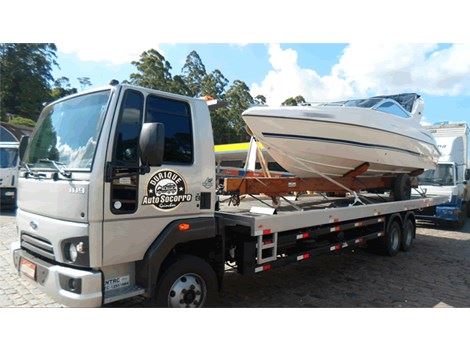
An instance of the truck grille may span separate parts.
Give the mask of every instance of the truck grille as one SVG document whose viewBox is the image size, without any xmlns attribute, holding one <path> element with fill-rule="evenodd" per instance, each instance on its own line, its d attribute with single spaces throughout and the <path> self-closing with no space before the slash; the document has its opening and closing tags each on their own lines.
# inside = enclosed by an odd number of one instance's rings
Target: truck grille
<svg viewBox="0 0 470 352">
<path fill-rule="evenodd" d="M 39 237 L 30 235 L 31 234 L 21 233 L 21 247 L 26 250 L 43 257 L 48 259 L 55 260 L 52 244 L 47 240 Z"/>
</svg>

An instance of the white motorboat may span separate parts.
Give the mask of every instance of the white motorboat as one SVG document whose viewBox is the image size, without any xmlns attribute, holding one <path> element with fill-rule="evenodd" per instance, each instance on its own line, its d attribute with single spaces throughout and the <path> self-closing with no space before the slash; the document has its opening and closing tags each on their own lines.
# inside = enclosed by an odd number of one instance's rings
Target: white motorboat
<svg viewBox="0 0 470 352">
<path fill-rule="evenodd" d="M 434 168 L 440 154 L 433 136 L 420 125 L 424 104 L 422 98 L 414 92 L 396 95 L 380 96 L 364 99 L 319 104 L 315 106 L 275 107 L 251 107 L 242 114 L 243 119 L 256 139 L 264 145 L 270 155 L 286 170 L 300 177 L 311 177 L 323 174 L 330 176 L 343 176 L 364 163 L 369 163 L 369 168 L 363 176 L 374 176 L 392 174 L 408 174 Z"/>
</svg>

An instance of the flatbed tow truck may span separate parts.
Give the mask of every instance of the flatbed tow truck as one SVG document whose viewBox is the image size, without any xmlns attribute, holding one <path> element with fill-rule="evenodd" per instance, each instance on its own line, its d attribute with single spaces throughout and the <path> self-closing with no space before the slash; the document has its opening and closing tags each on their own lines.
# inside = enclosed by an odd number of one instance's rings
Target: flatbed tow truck
<svg viewBox="0 0 470 352">
<path fill-rule="evenodd" d="M 208 104 L 202 100 L 139 87 L 114 83 L 109 86 L 66 97 L 45 107 L 30 141 L 23 138 L 20 147 L 22 166 L 19 179 L 17 222 L 19 241 L 12 244 L 11 250 L 13 262 L 19 274 L 65 305 L 79 307 L 94 307 L 140 295 L 145 296 L 152 305 L 167 307 L 199 307 L 215 305 L 227 265 L 244 275 L 257 275 L 280 266 L 360 246 L 391 256 L 409 249 L 415 236 L 415 210 L 447 202 L 447 197 L 422 197 L 398 201 L 387 195 L 358 193 L 353 196 L 328 197 L 324 194 L 280 194 L 274 207 L 270 203 L 275 195 L 229 193 L 221 191 L 216 174 L 211 123 Z"/>
</svg>

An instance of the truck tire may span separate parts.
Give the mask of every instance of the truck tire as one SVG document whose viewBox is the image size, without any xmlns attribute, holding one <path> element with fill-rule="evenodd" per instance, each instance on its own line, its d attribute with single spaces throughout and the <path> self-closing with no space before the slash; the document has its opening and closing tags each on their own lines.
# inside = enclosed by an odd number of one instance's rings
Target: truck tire
<svg viewBox="0 0 470 352">
<path fill-rule="evenodd" d="M 401 200 L 409 200 L 411 197 L 411 179 L 409 175 L 407 174 L 399 174 L 401 175 L 397 176 L 393 183 L 392 190 L 394 200 L 400 201 Z"/>
<path fill-rule="evenodd" d="M 416 227 L 414 221 L 409 218 L 407 218 L 404 223 L 403 230 L 403 232 L 401 244 L 401 250 L 405 252 L 409 250 L 411 246 L 416 233 Z"/>
<path fill-rule="evenodd" d="M 369 241 L 368 245 L 369 249 L 376 253 L 389 256 L 395 256 L 399 251 L 401 247 L 402 237 L 402 229 L 400 225 L 397 220 L 392 220 L 387 227 L 386 232 L 384 237 L 377 238 L 376 240 Z"/>
<path fill-rule="evenodd" d="M 158 281 L 155 292 L 153 305 L 160 307 L 166 307 L 170 308 L 175 307 L 187 308 L 210 307 L 215 301 L 217 294 L 217 279 L 214 271 L 210 265 L 204 260 L 198 257 L 189 255 L 182 255 L 177 257 L 167 268 Z"/>
</svg>

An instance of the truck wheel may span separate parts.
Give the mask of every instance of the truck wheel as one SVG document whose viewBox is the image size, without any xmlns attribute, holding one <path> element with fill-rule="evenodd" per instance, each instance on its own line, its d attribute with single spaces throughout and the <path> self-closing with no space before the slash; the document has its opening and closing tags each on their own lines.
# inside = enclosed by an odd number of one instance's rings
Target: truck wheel
<svg viewBox="0 0 470 352">
<path fill-rule="evenodd" d="M 394 199 L 395 200 L 399 201 L 400 200 L 407 200 L 411 198 L 411 179 L 409 175 L 407 174 L 399 174 L 394 181 L 392 188 L 392 191 Z"/>
<path fill-rule="evenodd" d="M 400 224 L 396 221 L 392 221 L 388 226 L 384 237 L 377 238 L 376 240 L 369 241 L 368 246 L 372 252 L 390 256 L 395 256 L 399 252 L 401 245 L 402 234 L 402 230 Z"/>
<path fill-rule="evenodd" d="M 217 295 L 217 279 L 213 269 L 208 263 L 199 257 L 187 255 L 183 255 L 176 258 L 176 259 L 163 274 L 157 284 L 155 296 L 155 305 L 159 307 L 167 307 L 194 308 L 211 306 Z"/>
<path fill-rule="evenodd" d="M 402 251 L 406 251 L 405 252 L 409 250 L 411 246 L 416 233 L 416 227 L 414 222 L 409 218 L 408 217 L 405 221 L 403 228 L 403 234 L 401 243 L 401 247 Z"/>
</svg>

